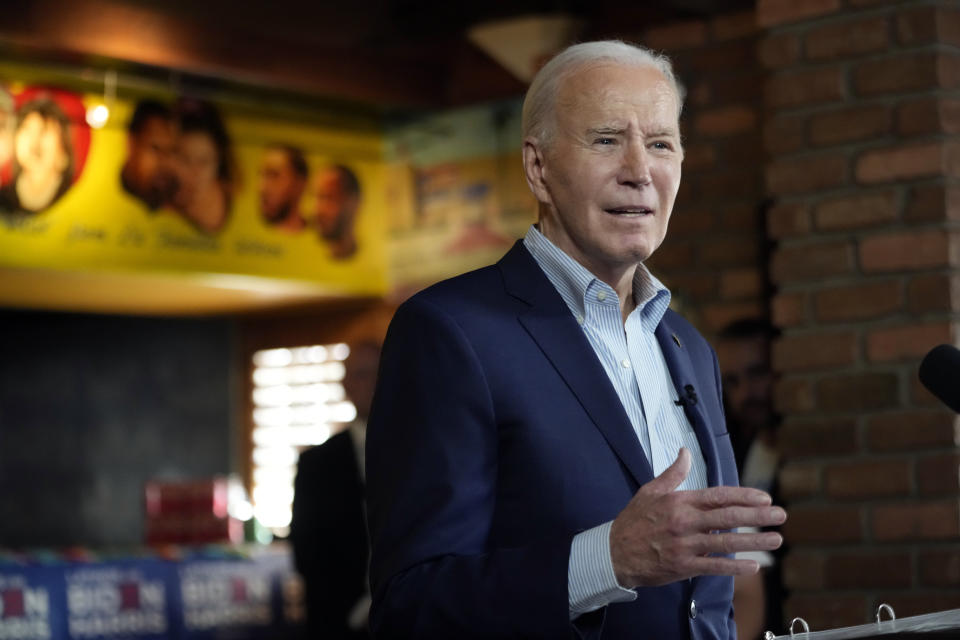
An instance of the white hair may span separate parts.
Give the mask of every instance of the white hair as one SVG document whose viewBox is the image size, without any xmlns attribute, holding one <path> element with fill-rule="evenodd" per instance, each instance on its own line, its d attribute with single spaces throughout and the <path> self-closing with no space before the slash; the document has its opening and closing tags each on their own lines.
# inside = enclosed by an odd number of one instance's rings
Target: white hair
<svg viewBox="0 0 960 640">
<path fill-rule="evenodd" d="M 686 91 L 674 75 L 671 61 L 664 55 L 639 46 L 616 40 L 584 42 L 570 46 L 554 57 L 536 74 L 525 96 L 522 111 L 522 138 L 532 137 L 544 144 L 549 144 L 553 135 L 554 124 L 553 119 L 557 96 L 562 83 L 569 75 L 587 65 L 608 62 L 631 66 L 648 66 L 660 71 L 673 86 L 677 97 L 679 117 Z"/>
</svg>

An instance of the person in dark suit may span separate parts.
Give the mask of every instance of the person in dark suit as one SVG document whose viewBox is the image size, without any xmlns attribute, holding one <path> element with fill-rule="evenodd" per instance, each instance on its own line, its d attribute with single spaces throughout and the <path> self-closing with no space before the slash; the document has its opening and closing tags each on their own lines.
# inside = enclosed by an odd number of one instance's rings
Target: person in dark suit
<svg viewBox="0 0 960 640">
<path fill-rule="evenodd" d="M 322 444 L 311 448 L 301 454 L 295 484 L 291 537 L 296 567 L 305 580 L 308 637 L 336 640 L 349 638 L 356 639 L 367 637 L 366 622 L 369 599 L 367 593 L 368 541 L 363 503 L 364 495 L 363 452 L 366 426 L 379 358 L 379 346 L 373 343 L 361 343 L 354 346 L 347 360 L 343 384 L 348 397 L 357 409 L 356 420 Z"/>
<path fill-rule="evenodd" d="M 412 297 L 397 310 L 385 342 L 367 438 L 368 508 L 371 542 L 372 630 L 375 638 L 736 638 L 731 605 L 733 575 L 757 572 L 757 562 L 730 557 L 736 551 L 776 549 L 782 540 L 778 533 L 736 533 L 736 527 L 780 524 L 787 515 L 762 491 L 739 487 L 723 410 L 716 354 L 694 328 L 668 308 L 670 294 L 643 265 L 663 239 L 679 184 L 683 154 L 678 121 L 683 95 L 666 58 L 622 42 L 592 42 L 569 47 L 541 69 L 529 88 L 523 108 L 523 159 L 527 182 L 539 202 L 538 223 L 495 265 L 442 282 Z"/>
</svg>

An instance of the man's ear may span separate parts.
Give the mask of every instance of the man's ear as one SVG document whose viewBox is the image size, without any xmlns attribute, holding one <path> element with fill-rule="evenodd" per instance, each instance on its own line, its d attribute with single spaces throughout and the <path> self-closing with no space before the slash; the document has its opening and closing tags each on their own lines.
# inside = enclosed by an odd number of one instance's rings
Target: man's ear
<svg viewBox="0 0 960 640">
<path fill-rule="evenodd" d="M 528 185 L 538 202 L 547 203 L 551 201 L 545 178 L 546 174 L 544 159 L 543 146 L 533 138 L 528 138 L 523 141 L 522 153 L 525 175 Z"/>
</svg>

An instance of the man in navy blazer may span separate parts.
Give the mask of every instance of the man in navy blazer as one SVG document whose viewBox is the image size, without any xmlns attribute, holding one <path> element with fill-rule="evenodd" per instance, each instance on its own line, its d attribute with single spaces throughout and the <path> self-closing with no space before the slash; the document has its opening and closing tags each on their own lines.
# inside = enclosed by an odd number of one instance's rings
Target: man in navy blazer
<svg viewBox="0 0 960 640">
<path fill-rule="evenodd" d="M 539 203 L 538 224 L 497 264 L 435 285 L 405 302 L 394 316 L 385 344 L 367 439 L 368 507 L 371 541 L 372 630 L 376 638 L 734 638 L 731 576 L 758 571 L 755 561 L 732 558 L 736 551 L 775 549 L 782 541 L 777 533 L 736 533 L 736 527 L 779 525 L 787 515 L 761 491 L 737 487 L 735 464 L 722 412 L 720 381 L 715 353 L 693 327 L 667 308 L 670 294 L 642 264 L 662 242 L 679 184 L 683 154 L 678 123 L 683 94 L 666 58 L 620 42 L 591 42 L 570 47 L 544 66 L 530 86 L 523 108 L 523 160 L 528 183 Z"/>
</svg>

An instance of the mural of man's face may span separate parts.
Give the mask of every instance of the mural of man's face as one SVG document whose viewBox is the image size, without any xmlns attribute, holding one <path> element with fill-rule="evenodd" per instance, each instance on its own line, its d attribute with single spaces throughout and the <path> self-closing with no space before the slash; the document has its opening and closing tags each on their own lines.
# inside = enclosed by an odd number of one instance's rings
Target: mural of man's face
<svg viewBox="0 0 960 640">
<path fill-rule="evenodd" d="M 295 210 L 304 190 L 305 179 L 296 173 L 291 163 L 287 152 L 282 149 L 268 149 L 264 154 L 260 172 L 259 194 L 262 214 L 267 221 L 276 223 L 285 219 Z"/>
<path fill-rule="evenodd" d="M 346 188 L 344 178 L 336 168 L 328 168 L 317 173 L 313 182 L 317 223 L 323 237 L 333 240 L 352 234 L 354 218 L 359 204 L 359 196 Z"/>
<path fill-rule="evenodd" d="M 138 133 L 131 133 L 128 142 L 128 158 L 125 172 L 128 182 L 137 195 L 153 207 L 159 206 L 171 197 L 176 187 L 176 167 L 175 163 L 176 141 L 176 131 L 173 122 L 161 116 L 157 116 L 148 119 Z"/>
<path fill-rule="evenodd" d="M 340 224 L 340 219 L 345 208 L 346 196 L 341 177 L 337 171 L 332 169 L 327 169 L 318 173 L 314 182 L 317 222 L 324 237 L 332 237 L 336 235 Z"/>
</svg>

